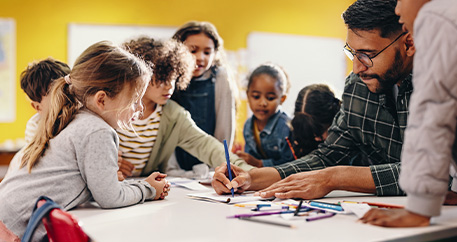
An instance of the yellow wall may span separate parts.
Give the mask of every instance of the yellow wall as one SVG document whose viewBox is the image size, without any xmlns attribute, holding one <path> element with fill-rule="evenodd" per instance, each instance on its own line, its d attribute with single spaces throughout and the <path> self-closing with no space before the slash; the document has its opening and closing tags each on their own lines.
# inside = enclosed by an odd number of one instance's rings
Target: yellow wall
<svg viewBox="0 0 457 242">
<path fill-rule="evenodd" d="M 209 21 L 215 24 L 224 40 L 226 49 L 233 50 L 246 47 L 246 38 L 251 31 L 259 31 L 306 35 L 330 37 L 345 39 L 346 31 L 340 15 L 354 0 L 232 0 L 228 1 L 210 0 L 92 0 L 67 1 L 57 0 L 0 0 L 0 17 L 12 18 L 16 20 L 17 42 L 17 88 L 16 92 L 17 110 L 16 121 L 11 123 L 0 123 L 0 143 L 7 139 L 16 139 L 24 136 L 24 130 L 27 121 L 34 113 L 26 96 L 20 88 L 19 76 L 29 62 L 45 58 L 49 56 L 65 61 L 67 60 L 67 23 L 112 24 L 167 26 L 179 26 L 189 20 Z"/>
</svg>

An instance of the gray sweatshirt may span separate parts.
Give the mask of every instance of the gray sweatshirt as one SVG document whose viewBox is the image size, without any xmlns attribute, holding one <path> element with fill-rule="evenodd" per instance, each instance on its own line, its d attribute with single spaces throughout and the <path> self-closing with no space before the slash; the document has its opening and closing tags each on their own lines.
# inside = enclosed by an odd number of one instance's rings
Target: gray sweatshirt
<svg viewBox="0 0 457 242">
<path fill-rule="evenodd" d="M 440 214 L 440 210 L 448 188 L 449 173 L 453 178 L 452 190 L 457 192 L 457 182 L 455 170 L 457 154 L 456 132 L 457 120 L 457 24 L 457 0 L 432 0 L 424 5 L 418 14 L 414 24 L 414 39 L 416 50 L 414 58 L 413 77 L 414 91 L 411 98 L 408 124 L 405 134 L 405 140 L 402 153 L 402 168 L 400 176 L 400 186 L 408 194 L 406 209 L 413 212 L 427 216 L 436 216 Z"/>
<path fill-rule="evenodd" d="M 93 198 L 102 208 L 116 208 L 141 203 L 148 199 L 153 199 L 156 194 L 156 190 L 144 181 L 119 182 L 117 176 L 118 165 L 117 160 L 119 140 L 115 130 L 97 115 L 89 111 L 85 110 L 79 112 L 71 123 L 49 142 L 49 146 L 39 161 L 32 169 L 30 174 L 24 166 L 0 183 L 0 220 L 13 232 L 21 238 L 23 235 L 37 198 L 42 195 L 48 196 L 67 210 L 71 209 Z M 35 233 L 34 240 L 40 240 L 46 232 L 43 225 Z"/>
</svg>

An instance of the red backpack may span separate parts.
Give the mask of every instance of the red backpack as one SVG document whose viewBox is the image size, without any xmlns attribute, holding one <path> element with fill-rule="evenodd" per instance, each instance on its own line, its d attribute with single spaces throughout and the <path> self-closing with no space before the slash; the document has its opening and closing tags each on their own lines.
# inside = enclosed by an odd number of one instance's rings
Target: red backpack
<svg viewBox="0 0 457 242">
<path fill-rule="evenodd" d="M 64 211 L 62 207 L 49 198 L 42 195 L 37 201 L 21 242 L 28 242 L 32 240 L 33 233 L 42 221 L 45 227 L 50 242 L 89 242 L 92 240 L 81 228 L 76 217 L 69 213 Z"/>
</svg>

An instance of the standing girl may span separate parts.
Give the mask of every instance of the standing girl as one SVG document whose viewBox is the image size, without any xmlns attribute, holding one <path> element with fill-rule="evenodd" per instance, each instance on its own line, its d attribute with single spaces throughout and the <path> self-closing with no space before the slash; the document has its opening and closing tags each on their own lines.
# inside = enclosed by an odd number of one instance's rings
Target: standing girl
<svg viewBox="0 0 457 242">
<path fill-rule="evenodd" d="M 294 117 L 291 122 L 292 130 L 292 137 L 294 149 L 298 158 L 306 155 L 318 147 L 327 137 L 327 131 L 331 124 L 341 105 L 341 101 L 336 98 L 334 94 L 326 84 L 314 84 L 304 87 L 299 93 L 295 105 Z"/>
<path fill-rule="evenodd" d="M 245 152 L 239 151 L 236 153 L 248 163 L 257 167 L 271 166 L 278 165 L 293 160 L 293 154 L 285 138 L 291 135 L 288 123 L 290 119 L 285 112 L 281 111 L 279 107 L 286 99 L 289 87 L 289 81 L 285 72 L 279 66 L 271 64 L 262 64 L 253 71 L 248 80 L 247 95 L 250 108 L 253 112 L 253 116 L 247 120 L 244 126 L 243 134 L 245 139 Z"/>
<path fill-rule="evenodd" d="M 20 237 L 24 234 L 27 223 L 37 198 L 43 195 L 49 197 L 67 210 L 75 207 L 93 198 L 102 208 L 114 208 L 132 205 L 148 200 L 163 198 L 169 190 L 163 174 L 154 173 L 142 181 L 119 182 L 117 174 L 118 166 L 118 138 L 114 128 L 130 126 L 130 120 L 136 116 L 138 111 L 142 111 L 141 99 L 150 80 L 151 72 L 142 61 L 122 49 L 107 42 L 99 42 L 86 49 L 76 61 L 73 70 L 66 77 L 55 80 L 50 92 L 50 104 L 40 121 L 37 133 L 24 152 L 21 169 L 0 183 L 0 220 L 7 228 Z M 34 241 L 42 239 L 46 233 L 42 224 L 34 234 Z"/>
<path fill-rule="evenodd" d="M 219 141 L 226 139 L 230 147 L 233 143 L 235 128 L 235 98 L 237 90 L 234 80 L 230 78 L 225 61 L 225 52 L 223 46 L 223 40 L 219 35 L 214 25 L 208 22 L 201 22 L 193 21 L 185 24 L 176 32 L 173 38 L 184 43 L 195 57 L 196 61 L 196 67 L 193 73 L 193 77 L 188 88 L 183 91 L 176 91 L 172 99 L 189 111 L 197 126 L 207 133 L 214 136 Z M 201 163 L 199 160 L 178 148 L 176 151 L 176 156 L 179 166 L 186 170 L 191 170 L 194 165 Z"/>
</svg>

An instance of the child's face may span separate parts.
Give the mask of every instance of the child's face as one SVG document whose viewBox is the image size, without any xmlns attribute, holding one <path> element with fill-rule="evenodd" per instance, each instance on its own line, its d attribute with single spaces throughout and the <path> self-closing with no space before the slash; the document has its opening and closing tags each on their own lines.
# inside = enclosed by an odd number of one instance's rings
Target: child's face
<svg viewBox="0 0 457 242">
<path fill-rule="evenodd" d="M 158 84 L 151 81 L 142 100 L 147 105 L 152 102 L 157 104 L 164 105 L 171 97 L 175 88 L 175 83 L 176 81 L 174 79 L 170 82 Z"/>
<path fill-rule="evenodd" d="M 120 128 L 119 124 L 127 125 L 134 119 L 138 117 L 143 110 L 143 106 L 141 102 L 142 95 L 137 95 L 139 94 L 133 92 L 132 88 L 127 85 L 119 94 L 112 98 L 107 97 L 106 95 L 104 96 L 97 97 L 101 91 L 97 92 L 95 96 L 97 103 L 103 103 L 103 108 L 98 108 L 99 112 L 95 111 L 111 126 L 115 129 Z M 132 96 L 134 96 L 134 100 L 132 103 Z"/>
<path fill-rule="evenodd" d="M 277 84 L 277 80 L 269 75 L 265 74 L 261 74 L 254 77 L 247 91 L 247 95 L 249 104 L 254 116 L 260 121 L 266 123 L 271 116 L 276 113 L 279 106 L 284 101 L 286 96 L 282 94 L 282 92 Z"/>
<path fill-rule="evenodd" d="M 188 36 L 184 42 L 184 43 L 189 49 L 196 59 L 196 68 L 193 73 L 194 78 L 200 76 L 211 67 L 215 56 L 215 46 L 213 40 L 203 33 L 199 34 L 193 35 Z"/>
<path fill-rule="evenodd" d="M 46 110 L 49 105 L 50 97 L 49 99 L 48 95 L 44 95 L 46 96 L 42 96 L 41 102 L 32 101 L 31 104 L 32 107 L 40 114 L 46 111 Z"/>
</svg>

